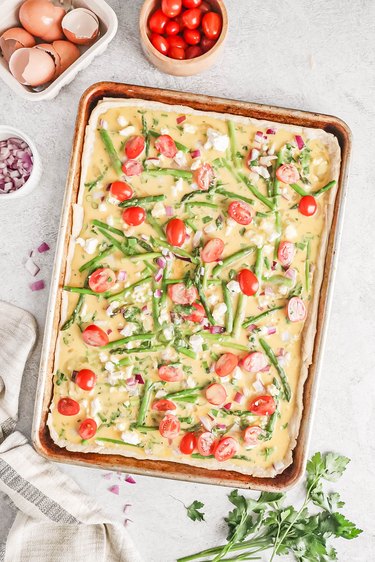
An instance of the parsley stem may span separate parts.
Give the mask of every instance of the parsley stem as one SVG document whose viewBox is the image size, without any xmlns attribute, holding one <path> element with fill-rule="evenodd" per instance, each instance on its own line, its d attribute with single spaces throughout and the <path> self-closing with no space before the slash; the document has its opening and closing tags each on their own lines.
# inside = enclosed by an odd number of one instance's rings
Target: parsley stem
<svg viewBox="0 0 375 562">
<path fill-rule="evenodd" d="M 117 174 L 118 175 L 122 175 L 122 164 L 120 159 L 114 146 L 109 134 L 107 130 L 103 129 L 99 129 L 99 133 L 106 150 L 110 158 L 112 166 Z"/>
<path fill-rule="evenodd" d="M 115 248 L 112 246 L 101 252 L 95 257 L 81 266 L 79 269 L 79 272 L 82 272 L 88 269 L 90 269 L 94 266 L 101 262 L 103 258 L 107 257 L 109 255 L 114 252 Z"/>
<path fill-rule="evenodd" d="M 251 254 L 255 249 L 254 245 L 249 247 L 242 249 L 227 257 L 222 260 L 222 263 L 215 266 L 212 271 L 212 276 L 217 276 L 223 269 L 232 264 Z"/>
<path fill-rule="evenodd" d="M 269 359 L 271 363 L 276 369 L 280 377 L 282 385 L 286 400 L 289 402 L 291 398 L 291 390 L 287 378 L 287 376 L 283 368 L 278 361 L 278 360 L 273 351 L 267 342 L 263 338 L 259 338 L 259 342 Z"/>
</svg>

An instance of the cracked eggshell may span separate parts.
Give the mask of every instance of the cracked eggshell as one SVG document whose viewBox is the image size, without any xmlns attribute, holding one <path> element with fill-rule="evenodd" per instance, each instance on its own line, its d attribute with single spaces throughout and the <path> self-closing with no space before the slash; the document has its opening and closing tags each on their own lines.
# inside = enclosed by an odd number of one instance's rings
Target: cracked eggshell
<svg viewBox="0 0 375 562">
<path fill-rule="evenodd" d="M 6 62 L 8 62 L 13 53 L 17 50 L 24 47 L 30 48 L 36 45 L 34 37 L 27 31 L 23 28 L 15 27 L 7 30 L 1 35 L 0 40 L 0 49 L 3 55 Z"/>
<path fill-rule="evenodd" d="M 62 21 L 62 28 L 65 35 L 71 42 L 80 45 L 89 45 L 96 39 L 99 33 L 99 20 L 96 14 L 85 8 L 76 8 L 66 14 Z"/>
<path fill-rule="evenodd" d="M 79 58 L 80 54 L 78 47 L 69 41 L 63 40 L 59 40 L 53 42 L 52 46 L 57 53 L 60 58 L 60 63 L 61 63 L 59 75 L 61 74 Z"/>
<path fill-rule="evenodd" d="M 33 47 L 34 48 L 21 48 L 14 52 L 9 61 L 9 68 L 13 76 L 23 85 L 35 87 L 43 85 L 52 80 L 56 70 L 55 64 L 53 58 L 44 50 Z"/>
<path fill-rule="evenodd" d="M 52 58 L 54 62 L 55 66 L 55 72 L 53 78 L 53 80 L 59 76 L 61 72 L 61 61 L 60 57 L 58 53 L 54 48 L 52 44 L 45 43 L 41 43 L 41 44 L 36 45 L 36 48 L 44 51 L 48 53 Z"/>
<path fill-rule="evenodd" d="M 47 42 L 51 42 L 55 40 L 62 39 L 64 36 L 62 31 L 61 22 L 67 12 L 61 7 L 54 6 L 49 0 L 26 0 L 21 6 L 19 12 L 19 18 L 22 25 L 25 29 L 33 35 Z"/>
</svg>

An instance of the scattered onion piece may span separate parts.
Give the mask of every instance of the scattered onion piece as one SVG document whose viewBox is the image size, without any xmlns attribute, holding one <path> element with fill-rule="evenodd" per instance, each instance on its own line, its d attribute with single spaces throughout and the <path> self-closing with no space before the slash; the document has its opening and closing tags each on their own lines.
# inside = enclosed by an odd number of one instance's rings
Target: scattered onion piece
<svg viewBox="0 0 375 562">
<path fill-rule="evenodd" d="M 39 280 L 35 282 L 31 284 L 30 283 L 30 287 L 33 292 L 42 290 L 45 288 L 45 284 L 43 280 Z"/>
<path fill-rule="evenodd" d="M 127 474 L 124 479 L 127 483 L 132 484 L 136 484 L 136 481 L 132 475 L 128 474 Z"/>
<path fill-rule="evenodd" d="M 48 244 L 46 242 L 42 242 L 42 243 L 37 249 L 39 253 L 44 253 L 51 249 L 50 248 Z"/>
<path fill-rule="evenodd" d="M 304 148 L 305 144 L 303 138 L 299 135 L 295 135 L 295 139 L 299 150 L 302 150 Z"/>
<path fill-rule="evenodd" d="M 135 374 L 134 379 L 135 377 L 136 382 L 138 382 L 138 383 L 143 385 L 144 383 L 145 385 L 145 382 L 141 374 Z"/>
<path fill-rule="evenodd" d="M 119 485 L 116 484 L 108 488 L 108 491 L 116 495 L 119 495 Z"/>
<path fill-rule="evenodd" d="M 30 256 L 25 263 L 25 267 L 28 272 L 34 277 L 39 273 L 40 269 L 38 265 L 34 263 L 34 262 Z"/>
</svg>

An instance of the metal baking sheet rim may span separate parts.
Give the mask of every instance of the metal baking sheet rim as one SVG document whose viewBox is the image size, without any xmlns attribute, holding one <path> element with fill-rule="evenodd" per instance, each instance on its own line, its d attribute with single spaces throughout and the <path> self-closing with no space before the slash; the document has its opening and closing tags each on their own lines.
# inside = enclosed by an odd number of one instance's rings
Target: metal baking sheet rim
<svg viewBox="0 0 375 562">
<path fill-rule="evenodd" d="M 81 97 L 78 110 L 73 145 L 65 191 L 49 298 L 35 402 L 32 435 L 33 445 L 41 455 L 54 461 L 84 466 L 131 472 L 136 474 L 209 484 L 269 491 L 284 491 L 296 485 L 304 475 L 311 436 L 333 295 L 344 218 L 351 147 L 351 131 L 345 122 L 333 116 L 279 107 L 181 92 L 108 82 L 98 82 L 87 89 Z M 293 462 L 285 471 L 273 478 L 258 478 L 231 471 L 214 471 L 166 461 L 169 470 L 160 466 L 164 461 L 141 460 L 117 455 L 93 453 L 75 453 L 59 447 L 53 443 L 46 425 L 46 419 L 51 398 L 52 381 L 49 366 L 52 348 L 56 345 L 53 339 L 54 328 L 60 309 L 61 281 L 64 265 L 64 251 L 66 244 L 75 177 L 80 174 L 80 161 L 88 118 L 96 103 L 104 97 L 135 97 L 167 102 L 188 105 L 196 107 L 208 104 L 214 110 L 226 113 L 251 113 L 253 117 L 287 123 L 327 129 L 338 137 L 337 130 L 341 129 L 341 138 L 338 138 L 342 154 L 339 182 L 339 190 L 335 203 L 335 211 L 332 223 L 326 257 L 331 259 L 330 269 L 323 279 L 319 304 L 318 316 L 323 303 L 323 318 L 318 322 L 312 362 L 304 388 L 304 405 L 297 443 L 293 453 Z M 311 385 L 309 389 L 309 397 L 305 396 L 307 385 Z M 50 382 L 50 393 L 46 393 Z"/>
</svg>

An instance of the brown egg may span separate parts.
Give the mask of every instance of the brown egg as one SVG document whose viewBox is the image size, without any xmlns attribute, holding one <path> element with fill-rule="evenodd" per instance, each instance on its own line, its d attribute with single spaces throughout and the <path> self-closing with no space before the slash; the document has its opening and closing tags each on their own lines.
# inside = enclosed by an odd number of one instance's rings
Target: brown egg
<svg viewBox="0 0 375 562">
<path fill-rule="evenodd" d="M 63 38 L 63 34 L 61 24 L 63 18 L 67 12 L 63 8 L 55 6 L 48 0 L 26 0 L 21 6 L 19 12 L 19 18 L 23 27 L 33 35 L 49 42 Z"/>
<path fill-rule="evenodd" d="M 55 66 L 55 73 L 53 77 L 53 80 L 59 76 L 61 72 L 61 60 L 59 55 L 55 49 L 54 48 L 52 44 L 42 43 L 36 46 L 37 49 L 41 49 L 49 54 L 52 58 L 54 62 Z"/>
<path fill-rule="evenodd" d="M 77 46 L 72 43 L 68 41 L 58 40 L 59 41 L 54 41 L 52 45 L 55 50 L 59 55 L 61 64 L 60 71 L 59 75 L 63 73 L 66 69 L 78 59 L 80 55 L 80 52 Z"/>
<path fill-rule="evenodd" d="M 16 28 L 11 28 L 7 30 L 1 35 L 0 40 L 0 49 L 5 59 L 8 63 L 12 54 L 18 49 L 25 47 L 32 47 L 36 44 L 34 37 L 27 31 L 22 28 Z"/>
<path fill-rule="evenodd" d="M 91 44 L 95 40 L 99 33 L 99 21 L 96 15 L 88 9 L 82 8 L 76 8 L 65 15 L 62 21 L 62 28 L 65 35 L 70 41 L 76 44 L 83 45 Z"/>
<path fill-rule="evenodd" d="M 9 61 L 9 69 L 12 74 L 21 84 L 34 87 L 43 85 L 53 79 L 56 69 L 55 64 L 51 56 L 44 50 L 35 47 L 31 48 L 21 48 L 14 52 Z"/>
</svg>

